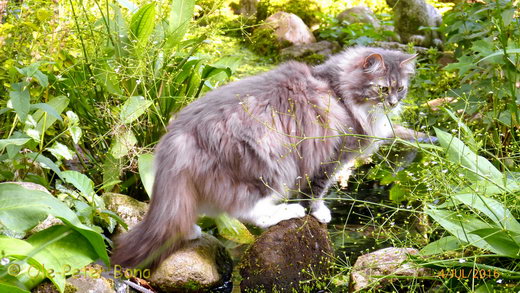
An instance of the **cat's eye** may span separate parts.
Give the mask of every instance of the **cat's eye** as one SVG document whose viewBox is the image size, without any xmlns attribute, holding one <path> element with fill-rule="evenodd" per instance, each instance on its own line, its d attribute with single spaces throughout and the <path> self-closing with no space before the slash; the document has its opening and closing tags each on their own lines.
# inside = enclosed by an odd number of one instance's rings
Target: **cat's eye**
<svg viewBox="0 0 520 293">
<path fill-rule="evenodd" d="M 401 86 L 398 88 L 398 92 L 400 92 L 404 91 L 405 87 L 403 86 Z"/>
<path fill-rule="evenodd" d="M 381 86 L 380 88 L 381 92 L 385 94 L 389 92 L 389 88 L 385 86 Z"/>
</svg>

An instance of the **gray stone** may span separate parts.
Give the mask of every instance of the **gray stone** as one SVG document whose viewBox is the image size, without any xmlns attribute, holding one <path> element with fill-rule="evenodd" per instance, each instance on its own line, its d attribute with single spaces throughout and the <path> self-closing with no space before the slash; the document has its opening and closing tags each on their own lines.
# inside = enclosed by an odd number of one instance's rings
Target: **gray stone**
<svg viewBox="0 0 520 293">
<path fill-rule="evenodd" d="M 408 261 L 408 255 L 414 255 L 418 254 L 418 250 L 411 248 L 398 248 L 390 247 L 382 249 L 360 256 L 357 260 L 352 269 L 351 276 L 354 290 L 357 291 L 370 288 L 371 289 L 379 288 L 396 280 L 396 278 L 381 278 L 381 276 L 386 276 L 390 275 L 399 276 L 407 276 L 414 277 L 427 275 L 427 271 L 424 269 Z M 373 286 L 377 283 L 376 287 Z"/>
<path fill-rule="evenodd" d="M 299 45 L 312 43 L 316 41 L 315 37 L 307 26 L 300 17 L 296 15 L 291 13 L 281 12 L 277 12 L 266 19 L 264 23 L 259 28 L 260 30 L 264 29 L 268 29 L 273 30 L 277 40 L 280 42 L 288 42 L 293 45 Z"/>
<path fill-rule="evenodd" d="M 307 216 L 300 219 L 292 219 L 283 221 L 267 230 L 250 246 L 241 259 L 239 270 L 243 279 L 240 286 L 242 292 L 259 290 L 285 292 L 301 292 L 315 288 L 318 280 L 323 280 L 329 277 L 332 262 L 333 248 L 328 236 L 327 226 L 320 223 L 313 217 Z"/>
<path fill-rule="evenodd" d="M 232 260 L 228 252 L 218 239 L 204 232 L 201 237 L 188 243 L 185 247 L 177 251 L 166 259 L 152 274 L 150 278 L 148 279 L 153 287 L 159 289 L 163 292 L 196 292 L 222 285 L 226 281 L 230 279 L 233 266 Z"/>
<path fill-rule="evenodd" d="M 115 213 L 122 218 L 122 219 L 128 226 L 129 230 L 142 220 L 148 209 L 148 204 L 137 200 L 129 196 L 121 194 L 113 193 L 103 193 L 103 199 L 107 209 Z M 114 235 L 119 235 L 127 231 L 119 225 L 117 225 Z"/>
<path fill-rule="evenodd" d="M 422 0 L 386 0 L 387 4 L 393 9 L 395 30 L 399 35 L 402 43 L 407 43 L 411 42 L 417 45 L 425 47 L 442 47 L 442 36 L 436 30 L 418 30 L 422 27 L 439 27 L 442 23 L 442 16 L 434 7 Z"/>
<path fill-rule="evenodd" d="M 100 275 L 94 275 L 90 276 L 87 274 L 82 275 L 72 276 L 67 279 L 66 292 L 79 292 L 98 293 L 111 293 L 115 292 L 114 281 L 106 278 Z"/>
<path fill-rule="evenodd" d="M 349 8 L 340 13 L 336 18 L 341 21 L 346 21 L 349 23 L 362 23 L 371 24 L 375 29 L 379 29 L 381 26 L 380 22 L 375 16 L 371 9 L 367 7 L 361 6 L 357 6 L 355 7 Z"/>
<path fill-rule="evenodd" d="M 281 50 L 280 54 L 283 59 L 298 59 L 315 54 L 320 55 L 324 59 L 338 51 L 341 47 L 337 44 L 332 42 L 326 41 L 322 41 L 314 43 L 293 46 L 285 48 Z"/>
</svg>

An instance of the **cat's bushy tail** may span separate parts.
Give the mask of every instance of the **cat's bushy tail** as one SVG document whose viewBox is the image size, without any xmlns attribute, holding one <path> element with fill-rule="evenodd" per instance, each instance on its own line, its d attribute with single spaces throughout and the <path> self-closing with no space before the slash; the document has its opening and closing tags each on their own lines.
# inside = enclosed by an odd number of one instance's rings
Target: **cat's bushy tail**
<svg viewBox="0 0 520 293">
<path fill-rule="evenodd" d="M 144 268 L 154 269 L 166 258 L 181 247 L 192 232 L 197 216 L 195 202 L 196 197 L 194 185 L 189 175 L 184 172 L 176 172 L 172 165 L 166 166 L 169 160 L 161 161 L 157 159 L 157 171 L 153 189 L 153 194 L 149 209 L 143 221 L 126 233 L 117 238 L 115 248 L 111 258 L 112 266 L 119 265 L 123 267 Z"/>
</svg>

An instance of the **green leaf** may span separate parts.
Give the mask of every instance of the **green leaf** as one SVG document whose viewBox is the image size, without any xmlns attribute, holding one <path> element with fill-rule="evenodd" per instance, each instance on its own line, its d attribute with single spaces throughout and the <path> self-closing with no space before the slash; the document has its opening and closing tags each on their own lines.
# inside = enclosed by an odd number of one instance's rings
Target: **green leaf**
<svg viewBox="0 0 520 293">
<path fill-rule="evenodd" d="M 30 109 L 30 94 L 28 88 L 29 82 L 21 82 L 19 83 L 12 84 L 12 91 L 9 92 L 10 100 L 13 108 L 19 117 L 21 122 L 25 122 Z"/>
<path fill-rule="evenodd" d="M 216 225 L 220 235 L 225 238 L 232 241 L 243 244 L 246 244 L 254 242 L 255 238 L 249 231 L 241 222 L 234 218 L 229 217 L 227 214 L 220 214 L 215 220 Z"/>
<path fill-rule="evenodd" d="M 520 258 L 520 243 L 516 242 L 512 236 L 508 235 L 508 232 L 503 230 L 499 228 L 489 228 L 487 229 L 481 229 L 473 231 L 471 233 L 479 236 L 490 245 L 493 249 L 498 254 L 513 258 Z"/>
<path fill-rule="evenodd" d="M 47 148 L 47 151 L 51 152 L 51 153 L 56 159 L 61 160 L 63 159 L 68 160 L 72 160 L 74 155 L 74 152 L 70 150 L 67 146 L 58 142 L 55 142 L 53 146 Z"/>
<path fill-rule="evenodd" d="M 19 293 L 29 293 L 32 291 L 22 289 L 18 287 L 8 284 L 4 283 L 1 279 L 0 281 L 0 292 Z"/>
<path fill-rule="evenodd" d="M 61 292 L 64 292 L 65 286 L 65 278 L 86 265 L 94 261 L 99 257 L 86 238 L 76 231 L 66 226 L 60 225 L 56 225 L 32 235 L 27 241 L 0 237 L 0 246 L 6 255 L 17 258 L 27 259 L 29 265 L 26 265 L 29 271 L 22 270 L 20 274 L 15 277 L 28 288 L 32 288 L 45 278 L 49 278 Z M 35 262 L 28 259 L 28 257 L 32 258 Z"/>
<path fill-rule="evenodd" d="M 0 183 L 0 223 L 9 229 L 20 232 L 24 232 L 36 225 L 50 214 L 61 220 L 67 225 L 71 227 L 85 237 L 94 249 L 97 255 L 108 265 L 109 261 L 105 246 L 103 237 L 97 232 L 82 223 L 74 212 L 65 204 L 48 193 L 41 191 L 27 189 L 17 184 L 11 183 Z"/>
<path fill-rule="evenodd" d="M 138 158 L 138 164 L 140 177 L 144 187 L 149 197 L 150 199 L 152 195 L 152 194 L 154 179 L 154 167 L 153 169 L 154 155 L 152 154 L 141 154 Z"/>
<path fill-rule="evenodd" d="M 399 184 L 395 184 L 390 188 L 389 197 L 391 201 L 398 203 L 404 200 L 405 200 L 405 191 L 401 188 Z"/>
<path fill-rule="evenodd" d="M 496 225 L 503 228 L 520 234 L 520 224 L 515 218 L 512 214 L 504 205 L 497 201 L 493 199 L 487 197 L 481 196 L 474 194 L 456 194 L 452 198 L 463 203 L 468 206 L 481 212 L 491 219 Z"/>
<path fill-rule="evenodd" d="M 130 30 L 133 37 L 138 40 L 138 42 L 142 44 L 146 44 L 155 26 L 155 2 L 143 6 L 133 15 L 131 21 L 130 26 Z"/>
<path fill-rule="evenodd" d="M 479 63 L 485 60 L 496 56 L 500 56 L 505 54 L 503 50 L 499 50 L 483 58 L 476 62 Z M 520 49 L 511 49 L 507 48 L 506 50 L 507 54 L 520 54 Z"/>
<path fill-rule="evenodd" d="M 51 160 L 45 156 L 41 154 L 37 153 L 28 153 L 24 155 L 30 159 L 39 163 L 40 163 L 41 167 L 43 168 L 50 169 L 56 173 L 59 177 L 63 179 L 61 172 L 61 171 L 57 165 Z"/>
<path fill-rule="evenodd" d="M 448 159 L 455 164 L 459 164 L 467 168 L 462 170 L 462 173 L 466 174 L 469 179 L 475 181 L 483 180 L 483 176 L 488 178 L 494 181 L 503 180 L 503 174 L 486 159 L 476 154 L 459 139 L 448 133 L 434 127 L 437 136 L 442 147 L 447 150 Z"/>
<path fill-rule="evenodd" d="M 68 123 L 69 127 L 68 130 L 75 144 L 78 144 L 81 138 L 82 134 L 82 130 L 80 126 L 79 125 L 79 118 L 75 113 L 71 111 L 67 111 L 66 114 L 68 119 Z"/>
<path fill-rule="evenodd" d="M 115 139 L 115 141 L 111 148 L 110 153 L 114 158 L 118 159 L 123 157 L 127 155 L 128 153 L 134 146 L 137 142 L 137 140 L 134 134 L 131 129 L 127 129 L 122 133 L 117 135 Z"/>
<path fill-rule="evenodd" d="M 45 103 L 39 103 L 35 104 L 31 104 L 30 106 L 31 110 L 41 109 L 43 111 L 60 121 L 63 121 L 61 117 L 57 111 L 51 106 Z"/>
<path fill-rule="evenodd" d="M 55 123 L 58 119 L 52 115 L 47 115 L 47 112 L 41 109 L 39 109 L 32 114 L 34 119 L 37 123 L 37 127 L 36 127 L 39 131 L 44 132 Z M 58 116 L 65 110 L 69 103 L 69 99 L 64 96 L 58 96 L 49 100 L 46 104 L 55 110 Z"/>
<path fill-rule="evenodd" d="M 85 175 L 79 172 L 70 170 L 69 171 L 65 171 L 61 172 L 63 177 L 66 182 L 71 184 L 83 194 L 83 196 L 89 199 L 95 194 L 94 189 L 94 184 L 92 180 L 90 179 Z"/>
<path fill-rule="evenodd" d="M 194 0 L 172 0 L 170 14 L 168 18 L 169 26 L 168 25 L 166 47 L 168 48 L 172 48 L 177 45 L 181 41 L 188 29 L 190 21 L 193 16 L 194 12 L 195 2 Z"/>
<path fill-rule="evenodd" d="M 134 121 L 146 111 L 151 105 L 152 101 L 147 100 L 141 96 L 132 96 L 123 104 L 120 115 L 120 118 L 123 124 L 128 124 Z"/>
<path fill-rule="evenodd" d="M 0 139 L 0 151 L 3 151 L 5 147 L 11 145 L 15 145 L 19 146 L 23 145 L 28 142 L 31 138 L 10 138 L 8 139 Z"/>
<path fill-rule="evenodd" d="M 453 236 L 446 236 L 425 246 L 425 247 L 421 249 L 420 253 L 425 256 L 430 255 L 441 254 L 446 252 L 451 251 L 457 250 L 461 248 L 461 243 L 457 237 Z"/>
<path fill-rule="evenodd" d="M 481 229 L 493 228 L 493 226 L 478 219 L 473 216 L 468 215 L 461 212 L 457 213 L 458 212 L 449 211 L 428 206 L 425 212 L 450 233 L 459 239 L 459 241 L 471 244 L 471 245 L 498 253 L 493 248 L 486 243 L 482 238 L 477 235 L 469 233 L 470 232 Z"/>
<path fill-rule="evenodd" d="M 24 68 L 16 68 L 18 72 L 27 77 L 32 77 L 36 79 L 42 87 L 47 87 L 48 85 L 48 79 L 47 75 L 46 75 L 39 70 L 39 66 L 44 62 L 36 62 Z"/>
</svg>

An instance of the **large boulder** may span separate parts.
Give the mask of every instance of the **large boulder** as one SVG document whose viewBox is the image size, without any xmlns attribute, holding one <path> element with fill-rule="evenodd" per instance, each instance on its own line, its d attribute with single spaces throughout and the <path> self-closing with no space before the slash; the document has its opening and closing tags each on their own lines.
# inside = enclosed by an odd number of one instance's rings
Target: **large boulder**
<svg viewBox="0 0 520 293">
<path fill-rule="evenodd" d="M 355 7 L 349 8 L 340 13 L 336 18 L 340 21 L 346 21 L 349 23 L 362 23 L 371 24 L 375 29 L 379 29 L 381 26 L 380 22 L 375 16 L 371 9 L 367 7 L 361 6 L 357 6 Z"/>
<path fill-rule="evenodd" d="M 381 276 L 405 276 L 414 277 L 427 275 L 427 271 L 423 268 L 416 265 L 409 261 L 409 255 L 414 255 L 418 254 L 418 250 L 411 248 L 400 248 L 390 247 L 382 249 L 360 256 L 357 260 L 352 269 L 351 276 L 354 290 L 357 291 L 367 289 L 372 289 L 379 288 L 396 280 L 396 278 L 381 278 Z"/>
<path fill-rule="evenodd" d="M 220 286 L 230 279 L 232 274 L 233 264 L 231 257 L 219 240 L 209 234 L 203 233 L 201 237 L 192 241 L 183 248 L 177 251 L 165 260 L 152 274 L 148 279 L 153 287 L 161 290 L 161 292 L 197 292 Z"/>
<path fill-rule="evenodd" d="M 264 23 L 257 29 L 261 30 L 268 29 L 274 31 L 274 36 L 275 34 L 277 40 L 282 43 L 286 42 L 292 45 L 299 45 L 312 43 L 316 41 L 315 37 L 307 26 L 300 17 L 294 14 L 285 12 L 277 12 L 266 19 Z"/>
<path fill-rule="evenodd" d="M 269 292 L 275 290 L 279 292 L 301 292 L 314 289 L 319 281 L 328 278 L 331 269 L 333 250 L 326 226 L 318 222 L 314 217 L 308 216 L 303 218 L 286 220 L 266 230 L 244 254 L 239 265 L 240 274 L 243 278 L 240 287 L 243 292 L 262 290 Z"/>
<path fill-rule="evenodd" d="M 421 27 L 439 27 L 442 23 L 442 16 L 432 5 L 428 4 L 423 0 L 386 0 L 387 4 L 393 9 L 395 30 L 400 36 L 401 42 L 406 43 L 412 42 L 416 45 L 426 47 L 442 47 L 442 36 L 435 30 L 421 30 Z"/>
</svg>

